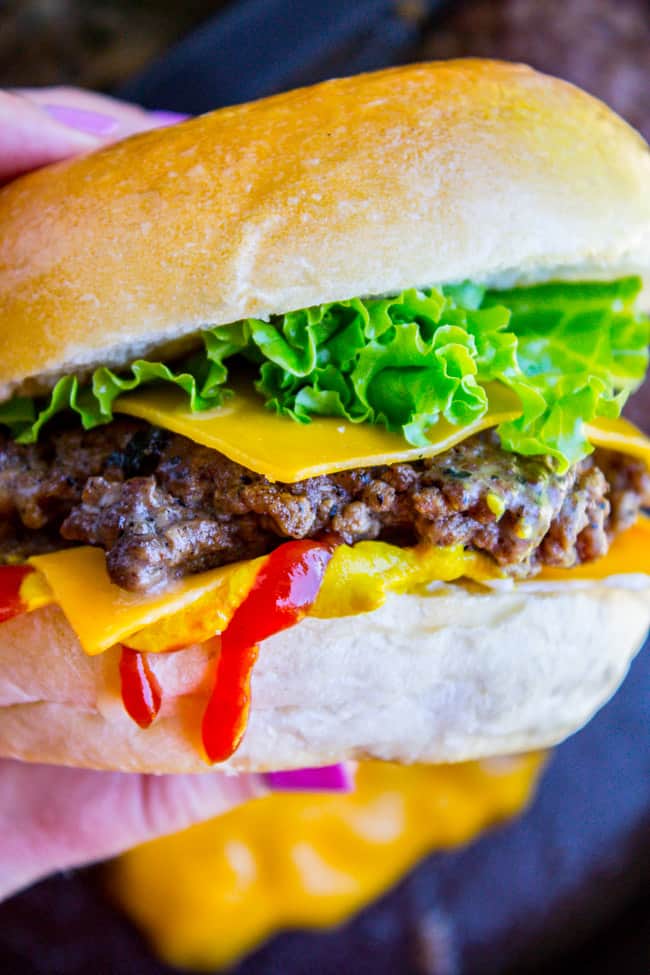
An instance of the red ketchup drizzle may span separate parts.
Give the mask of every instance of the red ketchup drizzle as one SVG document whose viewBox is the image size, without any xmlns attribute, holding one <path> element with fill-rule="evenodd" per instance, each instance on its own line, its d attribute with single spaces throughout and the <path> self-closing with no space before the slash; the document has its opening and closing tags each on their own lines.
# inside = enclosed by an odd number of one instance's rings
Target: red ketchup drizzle
<svg viewBox="0 0 650 975">
<path fill-rule="evenodd" d="M 125 709 L 129 715 L 141 728 L 145 729 L 149 727 L 157 715 L 160 709 L 162 698 L 161 688 L 156 678 L 151 671 L 145 654 L 123 645 L 119 666 L 122 698 Z"/>
<path fill-rule="evenodd" d="M 307 541 L 291 541 L 274 550 L 258 574 L 250 592 L 234 613 L 228 626 L 221 635 L 215 682 L 202 722 L 202 740 L 207 757 L 212 763 L 225 761 L 235 752 L 245 732 L 250 706 L 250 682 L 258 651 L 258 642 L 299 622 L 306 614 L 317 597 L 335 543 Z"/>
<path fill-rule="evenodd" d="M 0 623 L 8 620 L 25 612 L 27 608 L 20 595 L 21 585 L 25 578 L 34 571 L 33 567 L 26 565 L 6 566 L 0 567 Z"/>
</svg>

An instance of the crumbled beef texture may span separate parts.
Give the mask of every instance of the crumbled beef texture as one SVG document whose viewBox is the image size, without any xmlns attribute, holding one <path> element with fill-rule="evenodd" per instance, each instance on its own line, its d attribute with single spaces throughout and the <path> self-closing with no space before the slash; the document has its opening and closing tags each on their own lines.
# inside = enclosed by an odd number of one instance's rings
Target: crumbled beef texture
<svg viewBox="0 0 650 975">
<path fill-rule="evenodd" d="M 626 455 L 614 451 L 598 450 L 594 453 L 595 463 L 603 473 L 609 487 L 608 497 L 610 502 L 611 512 L 609 523 L 610 534 L 617 534 L 632 526 L 639 516 L 640 507 L 650 507 L 650 474 L 645 464 Z"/>
<path fill-rule="evenodd" d="M 128 421 L 119 421 L 89 432 L 75 429 L 43 439 L 41 443 L 27 447 L 18 445 L 9 439 L 0 435 L 0 523 L 15 518 L 27 529 L 35 531 L 47 527 L 58 526 L 80 500 L 83 489 L 89 477 L 102 473 L 114 450 L 119 458 L 134 439 L 141 424 Z"/>
<path fill-rule="evenodd" d="M 503 451 L 494 432 L 474 436 L 439 456 L 417 462 L 348 471 L 290 484 L 275 483 L 192 441 L 137 421 L 119 420 L 91 432 L 69 431 L 52 434 L 42 445 L 22 446 L 0 439 L 0 557 L 15 557 L 53 546 L 80 542 L 104 547 L 112 581 L 129 590 L 152 590 L 177 577 L 268 552 L 284 539 L 314 537 L 333 532 L 349 544 L 364 539 L 384 539 L 408 545 L 421 539 L 435 545 L 459 544 L 487 554 L 515 576 L 532 575 L 541 564 L 568 566 L 605 554 L 612 534 L 632 524 L 641 506 L 650 504 L 650 477 L 643 463 L 616 453 L 599 450 L 560 476 L 544 458 L 526 458 Z"/>
</svg>

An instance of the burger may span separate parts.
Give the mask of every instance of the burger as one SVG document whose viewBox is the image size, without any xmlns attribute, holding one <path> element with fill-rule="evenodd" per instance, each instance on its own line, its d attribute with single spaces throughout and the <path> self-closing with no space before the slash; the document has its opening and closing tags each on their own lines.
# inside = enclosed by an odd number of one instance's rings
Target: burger
<svg viewBox="0 0 650 975">
<path fill-rule="evenodd" d="M 620 682 L 650 622 L 650 526 L 641 513 L 650 498 L 650 441 L 619 413 L 646 373 L 650 326 L 641 312 L 643 279 L 650 268 L 650 157 L 644 141 L 603 105 L 571 86 L 516 65 L 468 60 L 400 68 L 327 83 L 206 115 L 25 176 L 0 191 L 0 554 L 0 755 L 26 760 L 154 773 L 298 769 L 366 758 L 406 764 L 458 762 L 539 749 L 561 740 L 588 720 Z"/>
</svg>

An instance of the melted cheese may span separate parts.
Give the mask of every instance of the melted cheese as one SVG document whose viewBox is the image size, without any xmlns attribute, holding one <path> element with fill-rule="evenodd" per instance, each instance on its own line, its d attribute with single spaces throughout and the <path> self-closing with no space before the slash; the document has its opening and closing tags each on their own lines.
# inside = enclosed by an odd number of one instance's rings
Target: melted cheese
<svg viewBox="0 0 650 975">
<path fill-rule="evenodd" d="M 542 761 L 538 755 L 488 763 L 430 767 L 370 763 L 359 766 L 356 791 L 346 795 L 273 795 L 241 807 L 213 821 L 131 851 L 110 866 L 109 884 L 118 902 L 147 935 L 158 953 L 172 966 L 209 970 L 228 966 L 278 930 L 294 927 L 319 928 L 339 924 L 379 895 L 425 854 L 466 843 L 489 825 L 517 814 L 529 798 Z"/>
<path fill-rule="evenodd" d="M 211 596 L 211 622 L 221 630 L 225 627 L 235 609 L 249 591 L 262 560 L 253 560 L 239 563 L 184 578 L 173 590 L 158 594 L 144 594 L 128 592 L 111 583 L 106 568 L 104 552 L 99 548 L 79 547 L 35 557 L 28 561 L 42 574 L 86 653 L 92 655 L 100 653 L 118 643 L 126 642 L 131 634 L 172 614 L 187 611 L 207 594 Z"/>
<path fill-rule="evenodd" d="M 235 610 L 248 593 L 265 558 L 241 562 L 185 578 L 173 591 L 146 595 L 127 592 L 110 583 L 102 550 L 84 546 L 30 559 L 37 571 L 23 583 L 30 588 L 25 600 L 31 610 L 54 600 L 60 605 L 86 653 L 95 655 L 120 642 L 146 652 L 164 652 L 208 639 L 224 629 Z M 361 542 L 354 546 L 339 546 L 330 562 L 319 594 L 309 614 L 323 619 L 369 612 L 381 606 L 389 592 L 413 591 L 432 582 L 449 582 L 463 578 L 481 582 L 500 577 L 499 569 L 489 557 L 464 550 L 462 546 L 434 547 L 423 544 L 408 549 L 381 542 Z M 642 517 L 634 526 L 615 538 L 607 555 L 600 560 L 570 569 L 545 568 L 535 580 L 594 580 L 621 575 L 650 574 L 650 519 Z"/>
<path fill-rule="evenodd" d="M 635 457 L 643 461 L 650 471 L 650 439 L 637 427 L 624 417 L 615 419 L 599 418 L 585 425 L 586 434 L 592 445 L 620 452 L 629 456 Z"/>
<path fill-rule="evenodd" d="M 548 566 L 544 567 L 540 574 L 534 577 L 533 581 L 558 581 L 571 582 L 581 580 L 596 580 L 628 575 L 650 575 L 650 518 L 641 516 L 631 528 L 615 537 L 607 554 L 600 559 L 571 568 L 555 568 Z"/>
<path fill-rule="evenodd" d="M 134 649 L 150 652 L 167 651 L 205 640 L 224 630 L 237 607 L 249 592 L 265 557 L 236 563 L 203 573 L 187 577 L 172 590 L 159 594 L 130 593 L 112 584 L 108 575 L 103 551 L 97 548 L 79 547 L 33 558 L 29 561 L 38 571 L 29 577 L 31 609 L 55 600 L 59 604 L 86 653 L 95 655 L 120 642 Z M 340 546 L 330 564 L 313 612 L 317 616 L 338 616 L 369 611 L 382 605 L 389 590 L 401 590 L 434 580 L 445 581 L 466 577 L 478 581 L 500 575 L 497 569 L 486 556 L 464 551 L 461 545 L 444 548 L 421 546 L 410 549 L 377 542 L 364 542 L 354 547 Z"/>
<path fill-rule="evenodd" d="M 520 412 L 518 397 L 503 385 L 495 383 L 488 387 L 489 408 L 484 417 L 466 426 L 455 426 L 442 419 L 429 431 L 430 446 L 422 448 L 409 445 L 401 434 L 391 433 L 381 426 L 367 423 L 353 424 L 340 418 L 316 417 L 308 424 L 302 424 L 267 410 L 261 397 L 251 388 L 241 386 L 225 405 L 215 410 L 192 413 L 187 408 L 187 398 L 177 389 L 146 389 L 118 398 L 113 409 L 163 427 L 222 453 L 230 459 L 273 480 L 292 483 L 320 475 L 348 469 L 416 460 L 444 452 L 455 444 L 480 431 L 516 417 Z"/>
</svg>

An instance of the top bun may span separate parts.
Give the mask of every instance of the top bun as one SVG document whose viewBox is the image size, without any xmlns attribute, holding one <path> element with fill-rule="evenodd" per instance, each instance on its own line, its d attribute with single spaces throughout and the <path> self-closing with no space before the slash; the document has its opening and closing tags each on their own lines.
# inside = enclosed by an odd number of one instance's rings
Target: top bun
<svg viewBox="0 0 650 975">
<path fill-rule="evenodd" d="M 330 82 L 202 116 L 172 128 L 148 132 L 94 153 L 32 173 L 0 191 L 0 398 L 49 386 L 61 373 L 102 364 L 125 364 L 138 355 L 181 348 L 202 327 L 281 312 L 331 300 L 396 292 L 406 287 L 470 279 L 493 283 L 650 270 L 650 154 L 643 140 L 604 105 L 570 85 L 520 66 L 479 59 L 414 65 Z"/>
</svg>

